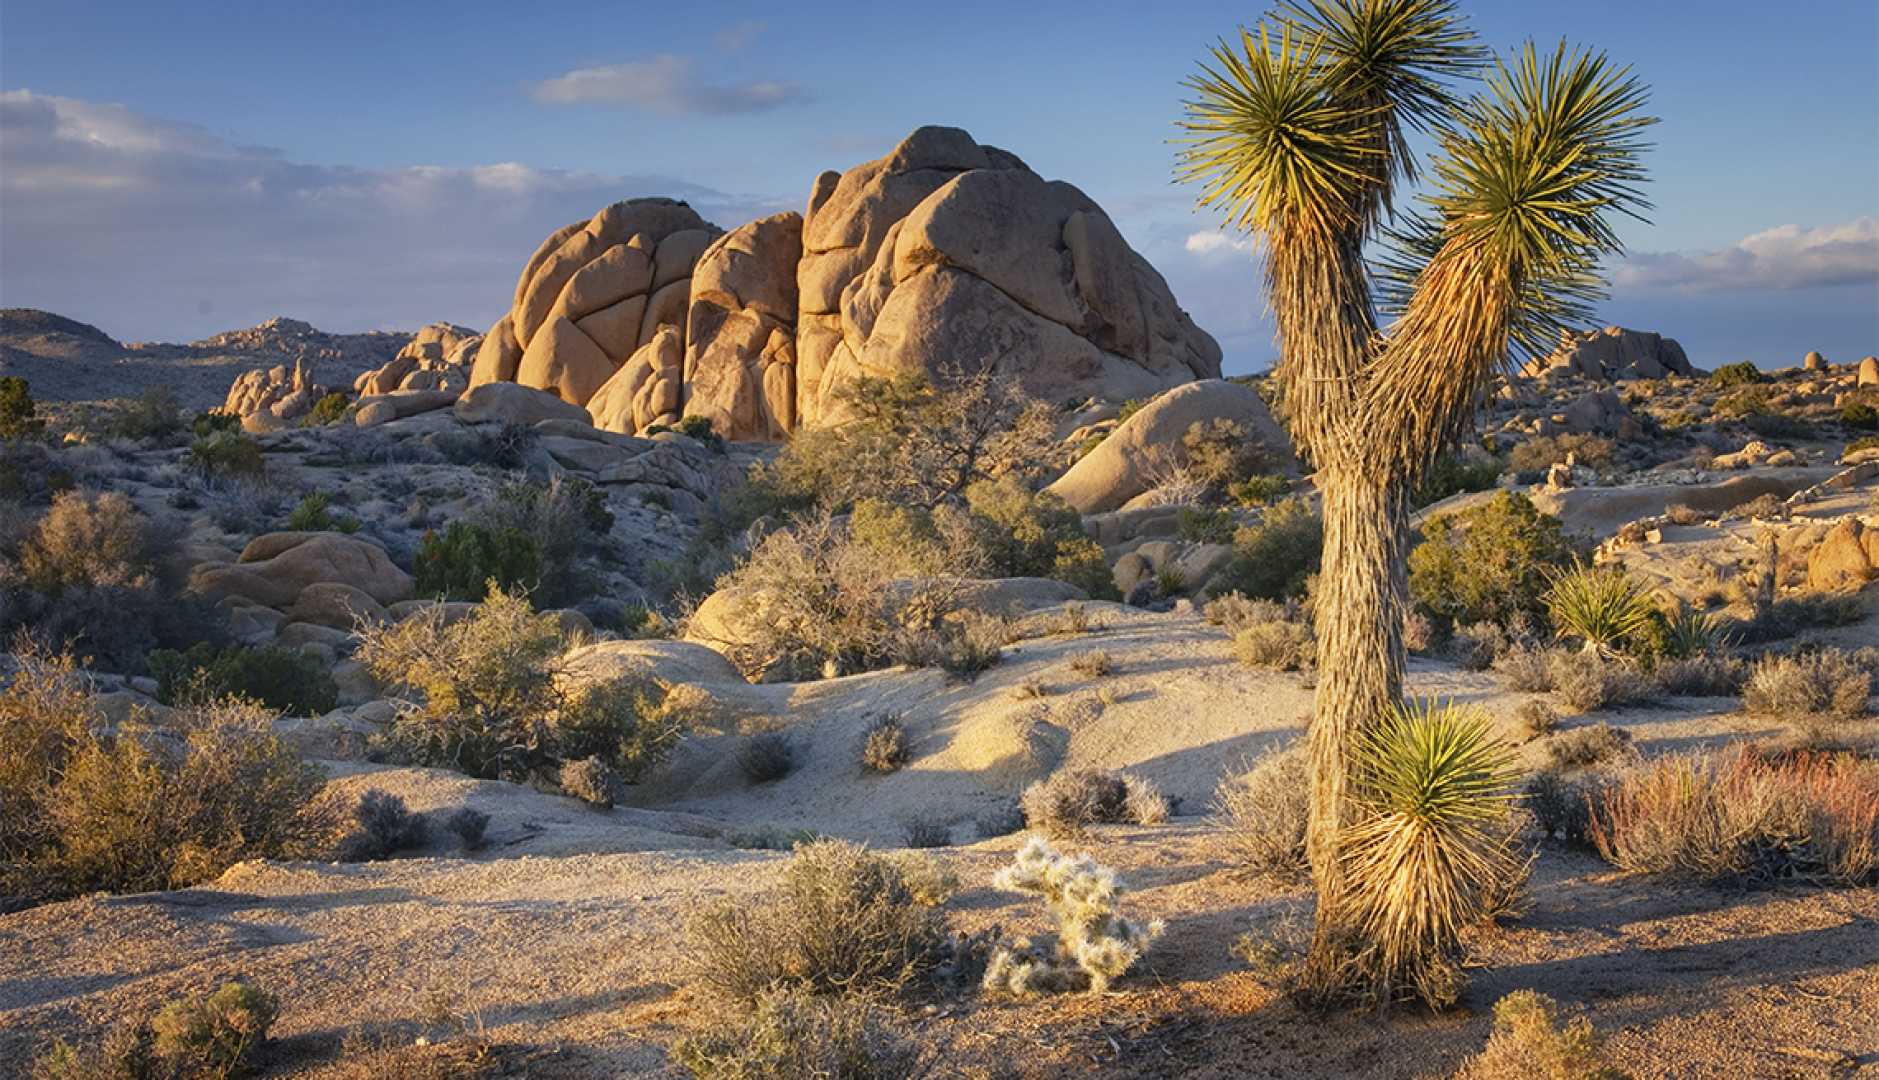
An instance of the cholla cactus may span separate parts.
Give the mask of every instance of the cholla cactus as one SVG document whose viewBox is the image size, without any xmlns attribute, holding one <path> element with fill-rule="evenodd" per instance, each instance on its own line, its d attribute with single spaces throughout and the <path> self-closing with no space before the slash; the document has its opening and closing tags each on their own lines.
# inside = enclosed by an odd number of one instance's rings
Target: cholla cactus
<svg viewBox="0 0 1879 1080">
<path fill-rule="evenodd" d="M 986 970 L 984 988 L 1020 994 L 1082 990 L 1100 992 L 1128 970 L 1165 927 L 1161 919 L 1142 924 L 1123 918 L 1116 910 L 1123 887 L 1113 870 L 1099 865 L 1087 854 L 1071 857 L 1060 855 L 1043 837 L 1034 837 L 1018 853 L 1014 863 L 994 877 L 995 887 L 1041 895 L 1059 925 L 1055 950 L 999 948 L 993 955 Z"/>
</svg>

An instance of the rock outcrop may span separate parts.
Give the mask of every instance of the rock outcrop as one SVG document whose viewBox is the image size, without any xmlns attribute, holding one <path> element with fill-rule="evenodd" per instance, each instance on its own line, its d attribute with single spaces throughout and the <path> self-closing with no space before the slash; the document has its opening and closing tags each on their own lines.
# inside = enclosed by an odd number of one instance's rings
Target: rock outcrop
<svg viewBox="0 0 1879 1080">
<path fill-rule="evenodd" d="M 1695 372 L 1679 343 L 1654 332 L 1632 330 L 1614 326 L 1602 329 L 1563 333 L 1559 347 L 1550 357 L 1530 363 L 1524 373 L 1531 377 L 1568 374 L 1595 381 L 1662 378 L 1671 375 L 1691 376 Z"/>
<path fill-rule="evenodd" d="M 221 411 L 242 418 L 244 428 L 252 432 L 278 429 L 303 416 L 329 391 L 314 381 L 304 360 L 294 363 L 290 369 L 286 364 L 245 372 L 232 382 Z"/>
<path fill-rule="evenodd" d="M 865 376 L 998 372 L 1045 400 L 1139 398 L 1220 373 L 1220 347 L 1179 308 L 1162 277 L 1122 237 L 1103 210 L 1071 184 L 1044 180 L 1008 152 L 979 144 L 959 129 L 925 126 L 879 160 L 816 179 L 805 213 L 774 214 L 721 235 L 680 202 L 635 198 L 550 235 L 521 273 L 511 310 L 481 339 L 469 383 L 519 382 L 587 407 L 602 429 L 630 435 L 692 415 L 709 417 L 718 433 L 737 440 L 776 441 L 803 426 L 838 421 L 841 391 Z"/>
<path fill-rule="evenodd" d="M 393 358 L 380 368 L 362 373 L 354 383 L 354 390 L 362 396 L 385 394 L 400 390 L 449 390 L 460 392 L 467 387 L 470 365 L 480 346 L 482 336 L 468 328 L 440 322 L 423 327 Z"/>
<path fill-rule="evenodd" d="M 510 380 L 551 393 L 573 404 L 585 406 L 639 348 L 651 342 L 662 326 L 677 327 L 683 335 L 693 266 L 720 231 L 682 202 L 663 198 L 638 198 L 611 204 L 588 221 L 574 223 L 552 234 L 528 261 L 519 277 L 510 312 L 492 326 L 478 346 L 469 381 L 472 386 Z"/>
<path fill-rule="evenodd" d="M 1207 380 L 1176 387 L 1139 409 L 1046 489 L 1083 514 L 1093 514 L 1116 510 L 1153 486 L 1162 472 L 1186 465 L 1183 437 L 1193 425 L 1224 419 L 1238 425 L 1269 453 L 1274 471 L 1296 476 L 1299 468 L 1288 439 L 1257 392 L 1247 386 L 1220 380 Z"/>
</svg>

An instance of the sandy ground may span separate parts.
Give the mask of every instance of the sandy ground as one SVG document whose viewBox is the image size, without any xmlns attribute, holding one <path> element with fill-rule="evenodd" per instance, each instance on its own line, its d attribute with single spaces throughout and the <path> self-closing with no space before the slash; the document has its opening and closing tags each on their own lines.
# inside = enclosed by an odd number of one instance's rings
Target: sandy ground
<svg viewBox="0 0 1879 1080">
<path fill-rule="evenodd" d="M 1532 987 L 1588 1012 L 1629 1072 L 1642 1078 L 1827 1076 L 1811 1053 L 1848 1053 L 1879 1070 L 1879 897 L 1872 889 L 1727 891 L 1621 878 L 1594 857 L 1548 844 L 1536 868 L 1531 912 L 1474 944 L 1478 968 L 1459 1012 L 1306 1018 L 1261 986 L 1227 951 L 1235 936 L 1298 909 L 1306 895 L 1238 877 L 1205 811 L 1215 785 L 1253 752 L 1301 731 L 1311 689 L 1305 676 L 1251 671 L 1231 661 L 1225 635 L 1196 616 L 1090 605 L 1098 626 L 1091 633 L 1018 642 L 1000 665 L 967 683 L 931 671 L 887 672 L 798 686 L 724 688 L 747 720 L 792 731 L 798 769 L 780 782 L 752 787 L 726 762 L 729 736 L 695 741 L 633 807 L 601 813 L 554 795 L 427 770 L 334 765 L 337 784 L 394 790 L 419 811 L 471 805 L 492 814 L 490 849 L 466 858 L 439 841 L 417 857 L 376 864 L 241 864 L 207 887 L 165 894 L 87 898 L 0 917 L 0 1075 L 17 1075 L 30 1049 L 50 1034 L 85 1035 L 231 977 L 252 978 L 284 998 L 269 1076 L 339 1076 L 347 1033 L 366 1030 L 404 1048 L 427 1033 L 431 998 L 446 998 L 524 1060 L 512 1075 L 588 1077 L 671 1074 L 665 1048 L 705 1015 L 684 974 L 684 921 L 709 900 L 767 889 L 787 855 L 728 848 L 723 832 L 800 827 L 896 847 L 908 817 L 946 820 L 957 846 L 939 852 L 963 882 L 947 909 L 961 930 L 1043 931 L 1042 910 L 988 883 L 1022 838 L 976 839 L 975 818 L 1006 806 L 1022 784 L 1060 764 L 1131 768 L 1180 798 L 1180 815 L 1166 827 L 1101 827 L 1085 846 L 1131 882 L 1129 909 L 1169 920 L 1146 969 L 1106 996 L 1008 1004 L 969 996 L 913 1003 L 908 1015 L 939 1061 L 934 1075 L 1115 1076 L 1432 1077 L 1446 1075 L 1485 1041 L 1491 1002 L 1512 989 Z M 1647 754 L 1768 730 L 1743 721 L 1733 700 L 1684 699 L 1600 715 L 1632 732 Z M 1481 703 L 1507 722 L 1526 695 L 1504 693 L 1492 677 L 1421 659 L 1412 663 L 1411 691 Z M 859 734 L 882 712 L 899 712 L 914 738 L 914 762 L 890 777 L 862 777 L 855 760 Z M 1071 670 L 1072 657 L 1095 648 L 1109 652 L 1115 673 L 1096 679 Z"/>
</svg>

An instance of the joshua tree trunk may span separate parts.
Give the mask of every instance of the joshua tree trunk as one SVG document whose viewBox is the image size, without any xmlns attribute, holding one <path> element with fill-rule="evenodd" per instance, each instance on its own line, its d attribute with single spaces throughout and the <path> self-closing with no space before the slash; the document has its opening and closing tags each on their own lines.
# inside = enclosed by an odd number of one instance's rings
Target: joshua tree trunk
<svg viewBox="0 0 1879 1080">
<path fill-rule="evenodd" d="M 1380 471 L 1341 463 L 1320 471 L 1318 478 L 1323 497 L 1324 547 L 1316 600 L 1318 682 L 1310 731 L 1311 795 L 1306 844 L 1318 900 L 1314 954 L 1327 961 L 1324 951 L 1335 947 L 1344 886 L 1338 835 L 1350 822 L 1349 755 L 1357 736 L 1400 701 L 1404 656 L 1402 633 L 1406 586 L 1403 568 L 1407 534 L 1407 504 L 1402 485 Z"/>
</svg>

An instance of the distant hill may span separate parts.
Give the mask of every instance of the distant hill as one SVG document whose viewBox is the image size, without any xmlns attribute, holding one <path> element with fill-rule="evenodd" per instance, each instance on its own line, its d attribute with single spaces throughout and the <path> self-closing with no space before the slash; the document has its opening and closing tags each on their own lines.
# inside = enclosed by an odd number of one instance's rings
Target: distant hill
<svg viewBox="0 0 1879 1080">
<path fill-rule="evenodd" d="M 0 311 L 0 374 L 26 377 L 35 398 L 51 402 L 93 401 L 136 396 L 155 386 L 167 386 L 187 409 L 200 410 L 222 405 L 231 382 L 244 371 L 306 361 L 318 382 L 348 387 L 359 372 L 385 364 L 411 339 L 409 333 L 375 331 L 355 334 L 328 334 L 301 320 L 277 316 L 250 328 L 228 331 L 186 344 L 153 342 L 121 343 L 96 327 L 52 312 L 16 307 Z"/>
</svg>

